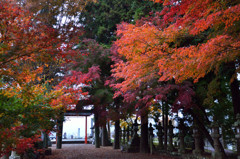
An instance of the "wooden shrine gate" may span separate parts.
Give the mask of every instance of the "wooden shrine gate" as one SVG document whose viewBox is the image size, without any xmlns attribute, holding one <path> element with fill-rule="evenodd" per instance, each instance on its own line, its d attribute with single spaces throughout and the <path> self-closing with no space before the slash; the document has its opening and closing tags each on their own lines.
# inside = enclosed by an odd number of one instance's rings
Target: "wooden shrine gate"
<svg viewBox="0 0 240 159">
<path fill-rule="evenodd" d="M 91 101 L 89 100 L 82 100 L 78 101 L 78 102 L 76 106 L 76 109 L 72 110 L 67 110 L 64 114 L 64 116 L 85 116 L 85 144 L 87 144 L 87 117 L 93 114 L 93 109 L 87 110 L 89 109 L 84 109 L 84 107 L 88 106 L 93 105 Z M 63 125 L 63 121 L 57 121 L 58 125 L 57 130 L 58 128 L 58 132 L 56 136 L 56 147 L 57 149 L 61 149 L 62 147 L 62 137 Z"/>
</svg>

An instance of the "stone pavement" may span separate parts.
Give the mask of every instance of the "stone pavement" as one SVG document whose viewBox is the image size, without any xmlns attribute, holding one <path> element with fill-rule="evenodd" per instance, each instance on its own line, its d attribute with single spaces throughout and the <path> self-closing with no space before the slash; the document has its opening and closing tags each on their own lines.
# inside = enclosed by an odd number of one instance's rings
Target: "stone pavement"
<svg viewBox="0 0 240 159">
<path fill-rule="evenodd" d="M 136 153 L 130 153 L 122 152 L 119 150 L 115 150 L 111 147 L 107 147 L 95 148 L 95 146 L 91 144 L 63 144 L 63 145 L 62 149 L 55 149 L 56 145 L 54 145 L 50 148 L 52 148 L 52 155 L 44 157 L 46 158 L 44 159 L 174 159 L 173 157 L 163 156 L 146 154 Z"/>
</svg>

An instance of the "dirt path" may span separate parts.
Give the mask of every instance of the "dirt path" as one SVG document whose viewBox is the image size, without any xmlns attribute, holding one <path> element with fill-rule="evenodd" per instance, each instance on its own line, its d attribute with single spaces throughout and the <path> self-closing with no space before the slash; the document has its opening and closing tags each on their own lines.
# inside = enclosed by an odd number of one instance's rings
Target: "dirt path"
<svg viewBox="0 0 240 159">
<path fill-rule="evenodd" d="M 47 159 L 174 159 L 171 157 L 163 156 L 146 154 L 136 153 L 130 153 L 122 152 L 119 150 L 115 150 L 111 147 L 107 147 L 95 148 L 94 145 L 88 144 L 87 145 L 83 144 L 63 144 L 63 145 L 62 149 L 58 149 L 54 148 L 57 147 L 54 145 L 50 148 L 52 148 L 52 155 L 44 157 Z"/>
</svg>

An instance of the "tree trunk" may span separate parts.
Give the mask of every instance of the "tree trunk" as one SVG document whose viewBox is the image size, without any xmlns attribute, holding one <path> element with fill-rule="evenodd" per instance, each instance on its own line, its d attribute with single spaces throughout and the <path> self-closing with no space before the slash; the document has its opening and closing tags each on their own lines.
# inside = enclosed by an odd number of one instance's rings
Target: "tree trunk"
<svg viewBox="0 0 240 159">
<path fill-rule="evenodd" d="M 235 118 L 237 114 L 240 113 L 240 97 L 239 84 L 237 78 L 235 78 L 231 84 L 230 82 L 230 86 L 232 98 L 233 108 L 234 108 L 234 112 Z M 229 75 L 232 76 L 235 72 L 236 68 L 235 67 L 235 62 L 234 64 L 233 62 L 229 64 L 229 68 L 228 69 L 232 70 L 231 74 Z"/>
<path fill-rule="evenodd" d="M 240 98 L 239 83 L 236 77 L 231 84 L 230 82 L 231 96 L 232 94 L 232 100 L 234 112 L 235 119 L 236 117 L 236 115 L 240 113 Z M 236 63 L 232 62 L 227 65 L 228 68 L 226 69 L 231 70 L 230 75 L 230 79 L 233 74 L 234 74 L 236 69 L 235 64 Z M 237 141 L 236 148 L 237 146 L 237 152 L 240 153 L 240 141 L 239 139 L 235 141 Z"/>
<path fill-rule="evenodd" d="M 162 104 L 162 120 L 163 132 L 163 136 L 165 132 L 164 130 L 166 129 L 164 129 L 165 127 L 165 117 L 164 112 L 165 112 L 164 108 L 164 104 Z M 163 138 L 163 149 L 165 150 L 164 144 L 165 146 L 165 141 Z M 165 136 L 164 137 L 165 139 Z"/>
<path fill-rule="evenodd" d="M 114 149 L 119 149 L 120 148 L 120 144 L 119 140 L 120 136 L 119 137 L 120 125 L 120 121 L 118 120 L 116 121 L 115 122 L 115 129 L 114 144 Z"/>
<path fill-rule="evenodd" d="M 239 88 L 239 84 L 237 79 L 233 79 L 235 80 L 230 84 L 232 99 L 233 106 L 234 110 L 234 115 L 236 119 L 236 115 L 239 114 L 240 114 L 240 97 Z M 239 139 L 235 141 L 238 143 L 236 145 L 238 154 L 240 151 L 240 141 Z"/>
<path fill-rule="evenodd" d="M 106 125 L 104 123 L 104 126 L 102 128 L 102 146 L 108 146 L 109 145 L 108 136 Z"/>
<path fill-rule="evenodd" d="M 94 113 L 95 125 L 95 148 L 100 148 L 100 143 L 99 132 L 98 117 L 98 113 L 96 112 Z"/>
<path fill-rule="evenodd" d="M 140 152 L 143 153 L 149 153 L 148 140 L 148 115 L 149 114 L 145 113 L 141 115 L 141 131 L 140 146 Z"/>
<path fill-rule="evenodd" d="M 110 123 L 111 122 L 107 121 L 107 128 L 108 140 L 110 141 L 111 140 L 111 136 Z"/>
<path fill-rule="evenodd" d="M 56 141 L 57 141 L 56 145 L 56 149 L 61 149 L 62 147 L 62 138 L 63 124 L 63 120 L 59 119 L 61 120 L 57 120 L 57 130 L 58 128 L 57 136 L 55 137 L 57 137 Z"/>
<path fill-rule="evenodd" d="M 167 150 L 168 144 L 167 146 L 168 138 L 168 107 L 167 102 L 164 107 L 164 150 Z"/>
</svg>

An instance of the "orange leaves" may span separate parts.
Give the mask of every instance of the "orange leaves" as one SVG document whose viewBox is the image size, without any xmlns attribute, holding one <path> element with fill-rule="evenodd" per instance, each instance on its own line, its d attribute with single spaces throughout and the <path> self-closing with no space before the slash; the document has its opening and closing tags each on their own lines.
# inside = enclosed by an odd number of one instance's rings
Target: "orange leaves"
<svg viewBox="0 0 240 159">
<path fill-rule="evenodd" d="M 159 67 L 160 71 L 159 73 L 161 76 L 159 80 L 164 81 L 174 78 L 178 84 L 187 79 L 192 78 L 197 82 L 199 78 L 204 77 L 209 71 L 213 70 L 217 71 L 220 64 L 232 61 L 239 57 L 239 47 L 234 47 L 235 43 L 237 45 L 240 43 L 236 40 L 235 40 L 229 36 L 225 35 L 221 35 L 208 41 L 204 44 L 199 44 L 198 46 L 194 46 L 179 48 L 174 50 L 174 54 L 166 59 L 159 59 Z"/>
<path fill-rule="evenodd" d="M 233 26 L 239 19 L 240 15 L 240 7 L 239 9 L 240 4 L 236 4 L 236 1 L 228 2 L 223 1 L 203 0 L 195 0 L 177 1 L 173 0 L 169 1 L 167 0 L 163 2 L 165 7 L 160 14 L 162 16 L 163 22 L 158 26 L 163 26 L 165 27 L 171 25 L 180 26 L 183 28 L 187 27 L 191 30 L 189 30 L 190 34 L 196 35 L 202 32 L 207 30 L 208 28 L 212 28 L 219 29 L 218 27 L 222 24 L 224 24 L 226 29 Z"/>
<path fill-rule="evenodd" d="M 0 42 L 1 40 L 0 49 L 0 76 L 8 77 L 8 79 L 11 79 L 11 83 L 18 82 L 21 86 L 25 83 L 29 83 L 38 81 L 39 82 L 43 79 L 39 76 L 43 71 L 42 61 L 46 62 L 52 60 L 51 55 L 62 52 L 56 46 L 61 40 L 54 36 L 55 34 L 54 30 L 49 28 L 38 21 L 31 16 L 28 12 L 24 10 L 16 4 L 11 1 L 1 1 L 0 4 L 1 8 L 0 13 L 0 27 Z"/>
<path fill-rule="evenodd" d="M 222 20 L 221 18 L 222 22 L 226 23 L 225 24 L 225 28 L 228 28 L 234 25 L 234 23 L 239 21 L 240 17 L 240 4 L 239 4 L 235 6 L 233 6 L 224 11 L 223 16 Z"/>
<path fill-rule="evenodd" d="M 131 24 L 123 23 L 117 27 L 119 27 L 121 29 L 117 31 L 117 35 L 122 37 L 120 38 L 122 39 L 117 40 L 115 44 L 119 47 L 118 50 L 119 54 L 122 55 L 128 59 L 134 58 L 136 56 L 140 56 L 145 53 L 147 52 L 148 48 L 154 47 L 157 43 L 158 45 L 157 36 L 158 30 L 153 25 L 149 24 L 139 27 L 137 27 Z"/>
<path fill-rule="evenodd" d="M 40 58 L 44 57 L 45 54 L 53 53 L 55 48 L 54 47 L 58 39 L 57 40 L 56 36 L 54 40 L 54 32 L 46 26 L 39 21 L 35 21 L 31 15 L 20 7 L 15 4 L 3 0 L 0 4 L 4 6 L 0 11 L 0 16 L 1 20 L 0 25 L 1 25 L 0 34 L 0 39 L 2 43 L 0 47 L 0 63 L 1 67 L 6 67 L 5 65 L 11 62 L 12 65 L 17 62 L 13 60 L 15 60 L 23 58 L 23 60 L 28 59 L 34 61 Z M 4 45 L 4 47 L 1 46 Z"/>
<path fill-rule="evenodd" d="M 152 79 L 158 78 L 158 71 L 162 72 L 161 67 L 159 70 L 159 59 L 163 59 L 167 58 L 173 54 L 173 48 L 169 47 L 170 44 L 174 43 L 178 44 L 178 39 L 186 34 L 186 29 L 178 29 L 173 26 L 171 26 L 162 31 L 155 26 L 149 22 L 149 23 L 141 26 L 137 26 L 130 24 L 123 23 L 118 26 L 118 30 L 117 32 L 120 37 L 115 43 L 118 49 L 117 50 L 118 54 L 126 58 L 127 62 L 120 61 L 114 65 L 114 68 L 112 69 L 113 75 L 116 79 L 124 79 L 123 83 L 114 85 L 114 87 L 124 92 L 130 89 L 134 89 L 142 83 L 146 82 Z"/>
<path fill-rule="evenodd" d="M 123 23 L 117 27 L 118 29 L 117 33 L 121 38 L 114 43 L 117 48 L 117 53 L 122 57 L 126 58 L 127 62 L 119 61 L 115 64 L 113 70 L 112 68 L 113 76 L 117 79 L 124 79 L 123 83 L 112 85 L 114 88 L 118 89 L 123 93 L 133 89 L 133 90 L 141 84 L 151 79 L 156 78 L 158 69 L 157 59 L 161 58 L 161 56 L 165 56 L 164 51 L 168 50 L 168 43 L 161 44 L 164 38 L 164 33 L 156 28 L 155 26 L 150 23 L 141 26 L 137 26 L 130 24 Z M 119 94 L 115 94 L 116 97 Z"/>
<path fill-rule="evenodd" d="M 157 3 L 162 3 L 164 1 L 162 0 L 151 0 Z"/>
<path fill-rule="evenodd" d="M 154 1 L 159 3 L 163 2 L 165 7 L 161 13 L 156 13 L 156 17 L 150 18 L 137 23 L 136 25 L 124 23 L 118 26 L 117 34 L 120 38 L 115 43 L 119 57 L 124 59 L 117 62 L 112 69 L 113 75 L 116 79 L 124 79 L 121 83 L 113 85 L 119 91 L 116 95 L 123 93 L 136 88 L 142 83 L 148 82 L 152 79 L 157 78 L 161 81 L 167 81 L 173 79 L 178 83 L 180 83 L 187 79 L 192 78 L 196 83 L 201 78 L 211 71 L 217 72 L 220 65 L 224 63 L 233 61 L 239 58 L 239 31 L 235 28 L 239 27 L 240 5 L 234 2 L 228 3 L 210 0 L 167 1 L 165 1 Z"/>
<path fill-rule="evenodd" d="M 44 63 L 54 59 L 52 59 L 56 53 L 60 54 L 62 50 L 58 49 L 58 44 L 62 41 L 56 36 L 54 29 L 46 27 L 40 20 L 34 19 L 32 15 L 11 1 L 1 1 L 0 4 L 0 27 L 0 42 L 1 40 L 0 49 L 0 75 L 1 79 L 6 78 L 7 80 L 5 84 L 6 88 L 5 92 L 9 91 L 7 94 L 9 95 L 11 91 L 11 96 L 17 96 L 21 99 L 23 99 L 24 106 L 34 101 L 38 97 L 44 94 L 44 88 L 38 83 L 43 83 L 45 79 L 41 75 L 43 72 L 44 67 L 48 67 Z M 7 83 L 9 79 L 10 83 Z"/>
</svg>

